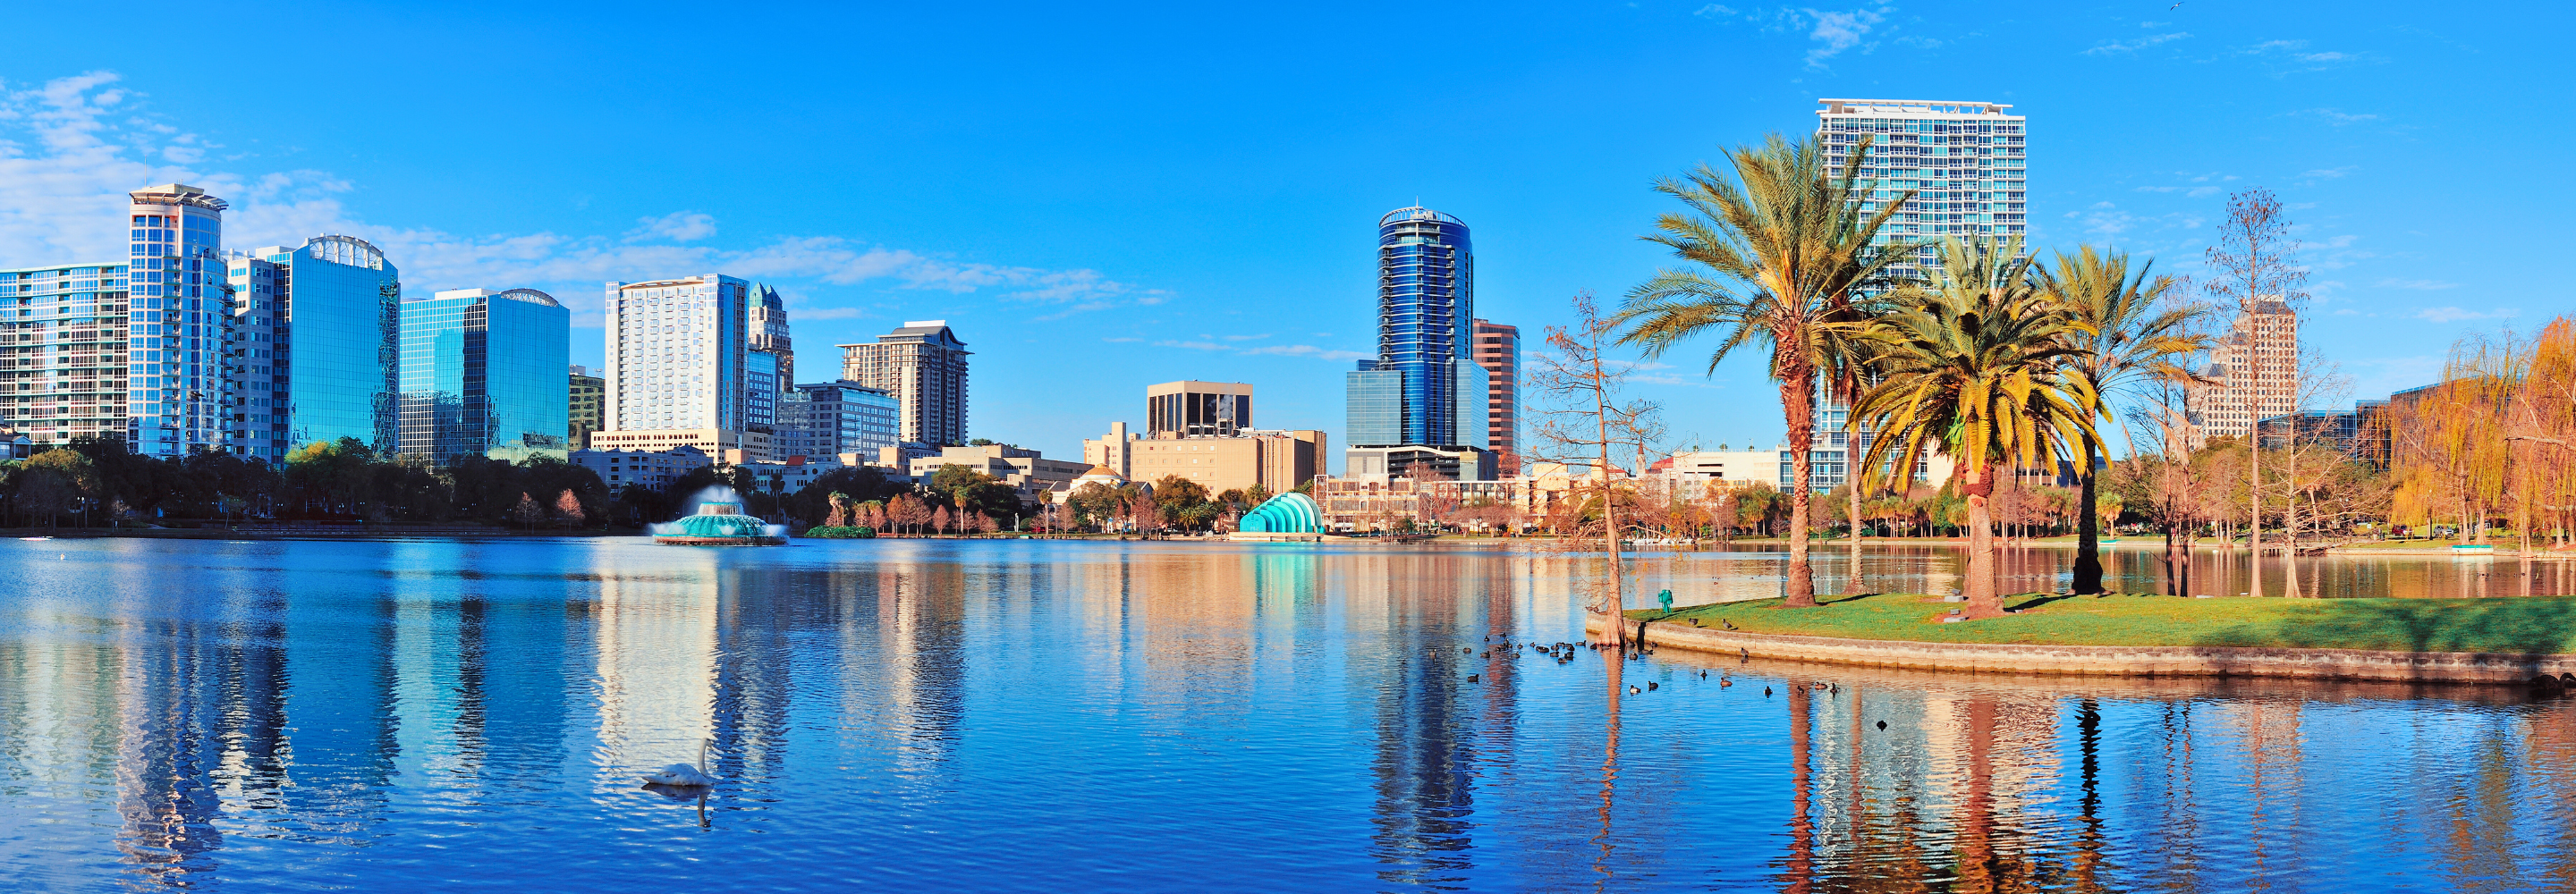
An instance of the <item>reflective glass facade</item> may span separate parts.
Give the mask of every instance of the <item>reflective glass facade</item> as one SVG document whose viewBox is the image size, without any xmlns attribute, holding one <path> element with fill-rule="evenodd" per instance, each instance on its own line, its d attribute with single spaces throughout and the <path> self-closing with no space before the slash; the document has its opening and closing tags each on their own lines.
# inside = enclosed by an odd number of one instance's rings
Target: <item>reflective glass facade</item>
<svg viewBox="0 0 2576 894">
<path fill-rule="evenodd" d="M 1353 447 L 1392 446 L 1403 442 L 1405 375 L 1398 370 L 1374 368 L 1375 361 L 1359 361 L 1361 369 L 1346 373 L 1347 397 L 1347 421 L 1345 437 Z"/>
<path fill-rule="evenodd" d="M 399 387 L 401 291 L 399 272 L 373 245 L 354 237 L 326 234 L 297 247 L 268 247 L 234 258 L 230 271 L 244 348 L 233 440 L 238 450 L 275 459 L 301 445 L 352 438 L 379 450 L 397 450 L 400 434 L 396 394 Z"/>
<path fill-rule="evenodd" d="M 569 311 L 544 293 L 524 288 L 496 294 L 480 289 L 453 291 L 400 303 L 400 450 L 444 463 L 459 455 L 478 454 L 511 461 L 540 455 L 565 458 L 570 399 L 562 378 L 568 365 Z"/>
<path fill-rule="evenodd" d="M 1474 265 L 1468 227 L 1458 218 L 1417 206 L 1388 213 L 1379 221 L 1379 369 L 1402 373 L 1401 438 L 1392 444 L 1454 445 L 1485 440 L 1483 413 L 1477 414 L 1472 438 L 1459 431 L 1460 362 L 1468 362 L 1472 352 Z M 1476 404 L 1482 408 L 1484 380 L 1475 376 Z"/>
<path fill-rule="evenodd" d="M 746 352 L 744 402 L 746 428 L 756 432 L 775 432 L 778 422 L 778 405 L 780 397 L 780 357 L 765 351 L 754 350 Z"/>
<path fill-rule="evenodd" d="M 862 453 L 872 460 L 879 448 L 896 446 L 900 429 L 900 401 L 890 393 L 848 381 L 796 385 L 782 404 L 779 454 L 783 456 L 829 456 L 841 453 Z"/>
</svg>

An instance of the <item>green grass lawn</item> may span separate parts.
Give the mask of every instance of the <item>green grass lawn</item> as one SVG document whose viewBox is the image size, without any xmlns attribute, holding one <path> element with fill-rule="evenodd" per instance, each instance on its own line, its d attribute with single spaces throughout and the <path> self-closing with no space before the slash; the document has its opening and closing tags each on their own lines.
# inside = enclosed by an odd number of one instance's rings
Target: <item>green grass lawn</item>
<svg viewBox="0 0 2576 894">
<path fill-rule="evenodd" d="M 1878 594 L 1855 597 L 1821 597 L 1825 606 L 1793 610 L 1772 599 L 1685 608 L 1667 617 L 1659 610 L 1632 611 L 1629 617 L 1664 623 L 1720 627 L 1722 618 L 1744 632 L 1857 639 L 1969 643 L 2085 645 L 2183 645 L 2322 648 L 2441 652 L 2576 653 L 2576 597 L 2484 599 L 2188 599 L 2154 595 L 2068 596 L 2053 594 L 2024 594 L 2005 598 L 2005 606 L 2023 613 L 1980 621 L 1941 624 L 1938 617 L 1964 605 L 1913 594 Z"/>
</svg>

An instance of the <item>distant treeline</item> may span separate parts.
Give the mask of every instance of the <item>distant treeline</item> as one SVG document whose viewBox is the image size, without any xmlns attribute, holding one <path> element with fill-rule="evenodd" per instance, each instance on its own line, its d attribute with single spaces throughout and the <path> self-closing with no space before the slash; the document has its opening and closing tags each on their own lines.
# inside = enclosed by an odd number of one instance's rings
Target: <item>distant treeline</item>
<svg viewBox="0 0 2576 894">
<path fill-rule="evenodd" d="M 81 439 L 22 460 L 0 462 L 0 527 L 109 527 L 216 521 L 431 523 L 482 523 L 540 530 L 635 527 L 684 515 L 688 498 L 713 485 L 728 485 L 743 495 L 746 511 L 801 527 L 817 524 L 829 514 L 829 494 L 837 491 L 857 500 L 885 500 L 902 493 L 950 499 L 944 488 L 919 488 L 869 467 L 835 470 L 795 493 L 774 493 L 745 470 L 700 468 L 659 489 L 636 484 L 613 490 L 589 469 L 546 457 L 513 462 L 476 456 L 462 457 L 444 466 L 378 451 L 354 438 L 296 448 L 280 465 L 229 453 L 209 452 L 168 459 L 132 453 L 120 439 Z M 990 501 L 990 479 L 972 481 L 953 475 L 947 479 Z"/>
</svg>

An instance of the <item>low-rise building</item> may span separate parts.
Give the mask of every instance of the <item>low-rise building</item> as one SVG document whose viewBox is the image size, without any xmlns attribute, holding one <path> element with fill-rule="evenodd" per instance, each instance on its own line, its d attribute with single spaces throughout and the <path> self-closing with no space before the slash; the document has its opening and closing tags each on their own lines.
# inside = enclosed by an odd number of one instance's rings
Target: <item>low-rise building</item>
<svg viewBox="0 0 2576 894">
<path fill-rule="evenodd" d="M 707 453 L 689 445 L 681 445 L 671 449 L 656 451 L 626 450 L 578 450 L 570 452 L 568 462 L 590 470 L 614 491 L 633 484 L 659 490 L 696 469 L 709 467 L 714 461 Z"/>
<path fill-rule="evenodd" d="M 1438 446 L 1404 445 L 1400 446 L 1368 446 L 1348 448 L 1345 453 L 1344 476 L 1352 478 L 1382 478 L 1407 476 L 1414 466 L 1428 464 L 1440 479 L 1456 481 L 1490 481 L 1500 478 L 1496 453 L 1475 446 Z"/>
<path fill-rule="evenodd" d="M 908 477 L 925 484 L 943 467 L 954 465 L 991 476 L 1018 489 L 1024 502 L 1034 502 L 1039 494 L 1079 478 L 1091 470 L 1090 464 L 1044 459 L 1040 452 L 1003 444 L 943 447 L 937 454 L 909 458 L 903 467 Z"/>
<path fill-rule="evenodd" d="M 590 434 L 592 450 L 620 450 L 663 451 L 682 446 L 693 447 L 717 461 L 727 464 L 765 462 L 773 460 L 774 440 L 771 433 L 700 428 L 695 429 L 601 430 Z"/>
</svg>

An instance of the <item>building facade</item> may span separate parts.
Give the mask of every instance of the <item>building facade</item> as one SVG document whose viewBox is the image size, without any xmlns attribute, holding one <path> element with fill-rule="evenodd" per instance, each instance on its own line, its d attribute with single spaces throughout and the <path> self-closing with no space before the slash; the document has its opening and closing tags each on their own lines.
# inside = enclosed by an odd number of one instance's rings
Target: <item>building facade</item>
<svg viewBox="0 0 2576 894">
<path fill-rule="evenodd" d="M 226 432 L 236 395 L 227 357 L 233 346 L 236 319 L 220 248 L 222 216 L 229 204 L 191 185 L 168 184 L 129 193 L 130 247 L 127 269 L 129 301 L 123 343 L 126 365 L 123 412 L 127 443 L 135 452 L 162 457 L 184 456 L 190 452 L 227 449 Z M 90 327 L 100 336 L 113 327 L 103 323 Z"/>
<path fill-rule="evenodd" d="M 1917 194 L 1874 240 L 1881 245 L 1898 240 L 1927 242 L 1944 237 L 2015 237 L 2027 234 L 2025 116 L 2010 114 L 2011 105 L 1980 101 L 1926 101 L 1875 99 L 1819 99 L 1817 135 L 1837 162 L 1866 137 L 1873 144 L 1859 177 L 1875 187 L 1864 201 L 1864 210 L 1875 212 L 1910 189 Z M 1929 248 L 1899 271 L 1918 274 L 1937 265 Z"/>
<path fill-rule="evenodd" d="M 621 447 L 641 443 L 691 443 L 719 458 L 724 450 L 768 449 L 770 433 L 751 431 L 748 387 L 753 360 L 749 346 L 749 283 L 736 277 L 711 274 L 630 283 L 610 282 L 606 289 L 605 427 L 591 437 L 596 444 L 609 432 L 640 435 L 613 441 Z M 686 439 L 649 437 L 653 433 L 687 433 Z"/>
<path fill-rule="evenodd" d="M 795 383 L 792 341 L 783 300 L 776 289 L 766 284 L 752 286 L 748 309 L 750 320 L 747 330 L 748 349 L 773 355 L 776 360 L 776 388 L 782 395 Z"/>
<path fill-rule="evenodd" d="M 696 448 L 685 445 L 662 451 L 600 450 L 574 450 L 569 453 L 567 462 L 591 470 L 614 492 L 633 485 L 660 490 L 697 469 L 712 466 L 713 458 Z"/>
<path fill-rule="evenodd" d="M 2280 301 L 2261 301 L 2235 318 L 2228 334 L 2218 342 L 2201 374 L 2210 381 L 2189 387 L 2191 443 L 2196 447 L 2211 437 L 2246 438 L 2257 421 L 2293 413 L 2298 399 L 2298 316 Z"/>
<path fill-rule="evenodd" d="M 324 234 L 297 246 L 271 246 L 230 256 L 228 276 L 235 293 L 239 352 L 236 395 L 240 402 L 231 436 L 237 451 L 280 462 L 288 451 L 305 444 L 352 438 L 385 453 L 399 448 L 400 273 L 373 244 L 352 236 Z"/>
<path fill-rule="evenodd" d="M 91 262 L 81 264 L 0 270 L 0 369 L 0 428 L 24 437 L 35 452 L 79 438 L 128 436 L 127 385 L 131 373 L 143 366 L 129 362 L 127 268 L 121 263 Z"/>
<path fill-rule="evenodd" d="M 911 321 L 874 342 L 839 345 L 843 352 L 842 379 L 893 394 L 901 404 L 901 440 L 932 445 L 963 444 L 967 436 L 967 358 L 970 353 L 943 320 Z"/>
<path fill-rule="evenodd" d="M 897 445 L 901 404 L 890 394 L 849 381 L 800 384 L 783 399 L 781 421 L 777 434 L 777 452 L 782 459 L 859 454 L 874 457 L 880 449 Z"/>
<path fill-rule="evenodd" d="M 514 461 L 539 456 L 565 459 L 569 448 L 569 393 L 554 383 L 568 366 L 569 311 L 548 294 L 528 288 L 497 292 L 467 288 L 404 301 L 400 304 L 400 449 L 403 454 L 425 457 L 442 464 L 470 454 Z"/>
<path fill-rule="evenodd" d="M 589 434 L 600 429 L 602 422 L 601 408 L 605 379 L 591 375 L 585 366 L 570 366 L 568 389 L 568 448 L 574 450 L 587 449 Z"/>
<path fill-rule="evenodd" d="M 1232 436 L 1254 427 L 1252 413 L 1253 386 L 1246 383 L 1226 383 L 1185 380 L 1148 386 L 1147 431 L 1149 437 L 1181 436 Z"/>
<path fill-rule="evenodd" d="M 1122 477 L 1151 484 L 1173 476 L 1196 482 L 1212 494 L 1258 486 L 1274 494 L 1289 491 L 1326 472 L 1328 437 L 1322 432 L 1310 430 L 1278 431 L 1247 430 L 1232 436 L 1163 437 L 1135 440 L 1125 446 L 1125 468 L 1099 463 L 1088 464 L 1115 469 Z M 1086 443 L 1086 457 L 1093 452 Z"/>
<path fill-rule="evenodd" d="M 1378 357 L 1361 361 L 1345 381 L 1353 397 L 1346 433 L 1354 446 L 1435 445 L 1488 447 L 1486 409 L 1490 380 L 1473 358 L 1474 262 L 1469 229 L 1459 218 L 1418 206 L 1391 211 L 1379 220 L 1378 277 Z M 1395 394 L 1393 437 L 1385 429 L 1386 393 Z"/>
<path fill-rule="evenodd" d="M 1473 322 L 1473 358 L 1488 376 L 1489 382 L 1486 395 L 1487 447 L 1505 459 L 1504 475 L 1519 475 L 1518 423 L 1519 419 L 1518 378 L 1520 367 L 1520 337 L 1516 327 L 1476 318 Z"/>
</svg>

